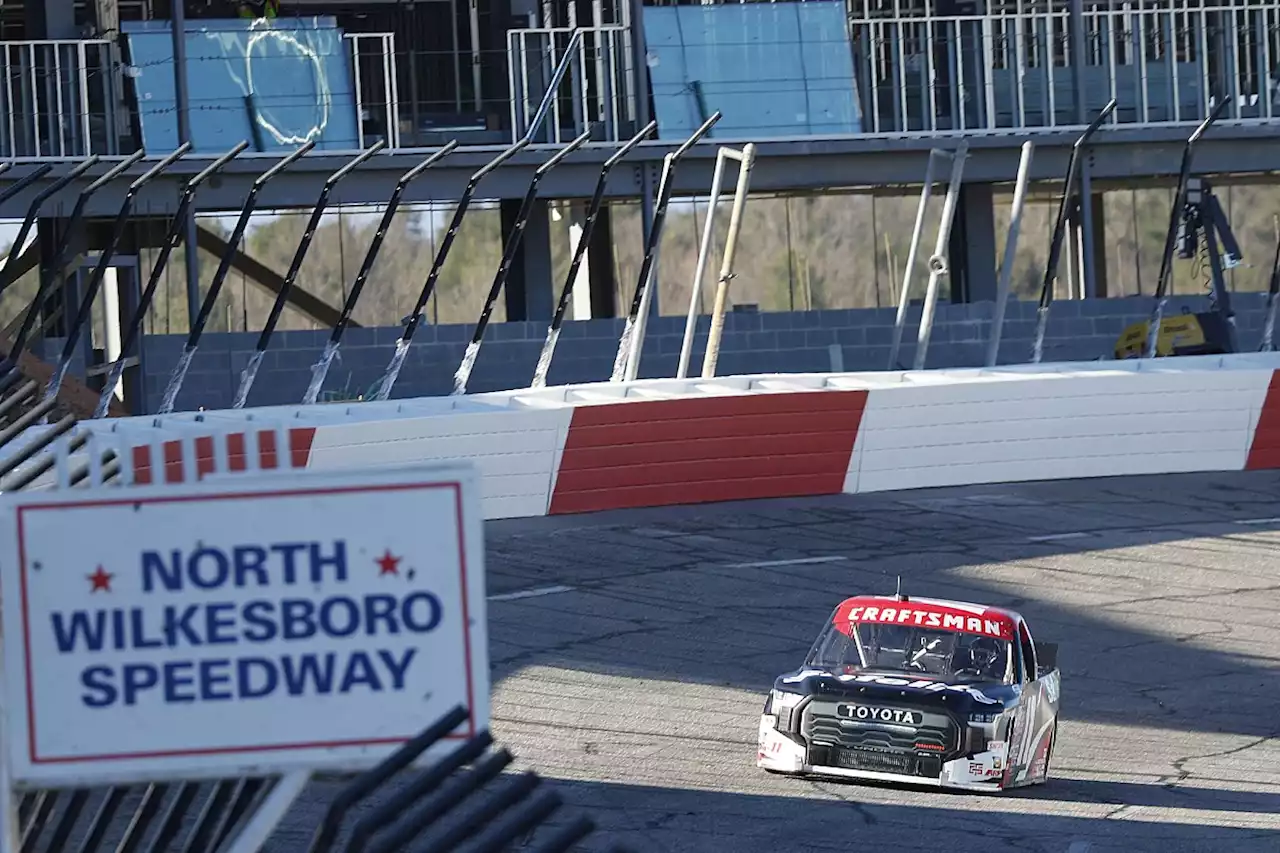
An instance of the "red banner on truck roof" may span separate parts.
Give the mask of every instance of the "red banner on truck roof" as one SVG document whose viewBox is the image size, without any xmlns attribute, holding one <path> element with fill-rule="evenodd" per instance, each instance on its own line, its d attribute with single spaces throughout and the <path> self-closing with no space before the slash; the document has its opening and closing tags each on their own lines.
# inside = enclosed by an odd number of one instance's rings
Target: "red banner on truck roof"
<svg viewBox="0 0 1280 853">
<path fill-rule="evenodd" d="M 852 625 L 861 623 L 890 624 L 979 634 L 1006 641 L 1012 641 L 1016 631 L 1012 617 L 998 610 L 972 606 L 963 606 L 922 599 L 900 601 L 891 597 L 884 598 L 865 596 L 847 599 L 837 608 L 834 619 L 835 627 L 843 633 L 852 634 Z"/>
</svg>

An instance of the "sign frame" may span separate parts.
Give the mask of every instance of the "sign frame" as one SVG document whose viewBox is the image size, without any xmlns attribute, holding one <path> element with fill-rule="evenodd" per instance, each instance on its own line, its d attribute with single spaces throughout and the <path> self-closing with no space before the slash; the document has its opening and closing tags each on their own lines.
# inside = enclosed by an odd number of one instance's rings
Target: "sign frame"
<svg viewBox="0 0 1280 853">
<path fill-rule="evenodd" d="M 284 744 L 265 749 L 240 746 L 149 755 L 60 757 L 51 762 L 37 758 L 31 715 L 38 714 L 27 667 L 28 651 L 23 530 L 23 515 L 41 511 L 110 509 L 118 512 L 120 506 L 182 503 L 192 508 L 193 531 L 226 523 L 207 510 L 215 502 L 301 498 L 382 492 L 404 501 L 414 490 L 452 490 L 453 517 L 445 521 L 457 528 L 462 577 L 455 585 L 462 595 L 463 647 L 469 684 L 468 721 L 421 755 L 415 765 L 429 764 L 489 726 L 491 682 L 489 662 L 483 520 L 479 474 L 473 462 L 453 463 L 428 463 L 373 470 L 291 470 L 287 479 L 277 471 L 249 471 L 193 483 L 58 490 L 0 495 L 0 628 L 0 667 L 0 793 L 42 788 L 77 787 L 328 771 L 355 772 L 372 767 L 452 707 L 453 702 L 427 713 L 410 729 L 392 737 L 325 743 Z M 347 537 L 358 537 L 360 522 L 354 519 Z M 301 653 L 318 641 L 313 638 L 297 646 Z M 446 599 L 446 608 L 458 608 L 457 599 Z M 432 543 L 422 542 L 424 553 Z"/>
</svg>

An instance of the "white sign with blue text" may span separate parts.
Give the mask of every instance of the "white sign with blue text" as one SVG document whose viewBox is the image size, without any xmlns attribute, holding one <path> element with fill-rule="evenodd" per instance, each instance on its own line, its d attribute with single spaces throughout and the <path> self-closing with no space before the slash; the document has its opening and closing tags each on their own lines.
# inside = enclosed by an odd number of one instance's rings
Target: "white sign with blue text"
<svg viewBox="0 0 1280 853">
<path fill-rule="evenodd" d="M 371 471 L 311 472 L 222 478 L 216 482 L 4 495 L 0 523 L 7 758 L 15 784 L 85 785 L 315 769 L 355 769 L 371 765 L 456 706 L 468 708 L 471 718 L 426 758 L 489 726 L 489 676 L 479 484 L 472 465 L 468 464 Z"/>
</svg>

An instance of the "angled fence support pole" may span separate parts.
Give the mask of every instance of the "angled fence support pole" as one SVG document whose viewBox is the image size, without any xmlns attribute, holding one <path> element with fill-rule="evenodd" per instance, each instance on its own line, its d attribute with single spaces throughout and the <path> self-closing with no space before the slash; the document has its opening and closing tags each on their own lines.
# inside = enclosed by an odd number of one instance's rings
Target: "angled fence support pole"
<svg viewBox="0 0 1280 853">
<path fill-rule="evenodd" d="M 582 232 L 577 244 L 559 300 L 531 382 L 530 388 L 545 388 L 547 376 L 561 328 L 569 306 L 576 277 L 588 250 L 595 225 L 604 202 L 604 195 L 609 174 L 614 167 L 643 140 L 652 134 L 657 127 L 657 121 L 652 121 L 603 163 L 587 212 Z"/>
<path fill-rule="evenodd" d="M 655 265 L 657 249 L 662 236 L 666 213 L 673 189 L 674 170 L 679 161 L 722 117 L 722 112 L 716 111 L 679 147 L 664 157 L 664 165 L 658 189 L 652 226 L 647 243 L 631 305 L 618 346 L 610 381 L 615 382 L 634 379 L 638 369 L 651 296 L 651 286 Z"/>
<path fill-rule="evenodd" d="M 530 144 L 527 136 L 503 151 L 471 176 L 459 200 L 446 233 L 436 254 L 429 272 L 410 313 L 406 318 L 403 331 L 396 343 L 392 357 L 380 381 L 373 398 L 378 401 L 387 399 L 403 365 L 414 335 L 422 320 L 422 314 L 436 287 L 439 276 L 480 181 L 516 153 Z"/>
<path fill-rule="evenodd" d="M 0 383 L 0 393 L 8 389 L 19 376 L 17 365 L 44 301 L 55 286 L 55 282 L 60 283 L 70 259 L 80 221 L 87 203 L 96 192 L 130 167 L 140 158 L 139 154 L 116 165 L 90 184 L 80 193 L 69 217 L 66 229 L 54 253 L 55 259 L 50 267 L 41 269 L 37 291 L 25 314 L 22 324 L 12 343 L 7 358 L 0 362 L 0 368 L 8 372 Z M 88 168 L 97 158 L 93 157 L 41 193 L 32 203 L 24 226 L 33 221 L 40 206 L 56 187 L 64 186 Z M 19 241 L 26 238 L 20 234 Z"/>
<path fill-rule="evenodd" d="M 17 278 L 12 272 L 15 268 L 15 263 L 24 248 L 31 229 L 35 222 L 40 208 L 47 199 L 65 187 L 97 161 L 96 155 L 84 161 L 74 170 L 56 181 L 36 196 L 32 201 L 11 247 L 3 268 L 0 271 L 0 294 Z M 4 190 L 0 195 L 0 203 L 6 202 L 53 169 L 51 164 L 44 164 Z"/>
<path fill-rule="evenodd" d="M 473 175 L 464 190 L 430 271 L 412 311 L 404 320 L 405 326 L 373 398 L 378 401 L 387 399 L 397 379 L 409 350 L 413 336 L 422 320 L 421 314 L 434 291 L 442 268 L 480 180 L 533 141 L 548 116 L 568 69 L 578 61 L 585 31 L 579 28 L 573 34 L 553 73 L 539 106 L 524 135 Z M 314 402 L 313 391 L 318 395 L 319 387 L 316 376 L 322 382 L 324 375 L 317 373 L 313 377 L 306 402 Z M 323 354 L 322 360 L 326 373 L 328 365 Z M 327 347 L 326 354 L 332 359 Z M 321 369 L 319 363 L 314 370 Z"/>
<path fill-rule="evenodd" d="M 52 170 L 52 164 L 44 163 L 10 185 L 0 192 L 0 204 L 5 203 Z M 7 171 L 13 164 L 5 163 L 2 171 Z"/>
<path fill-rule="evenodd" d="M 741 153 L 741 163 L 726 238 L 726 242 L 716 291 L 702 370 L 702 378 L 714 378 L 719 354 L 729 285 L 734 275 L 733 269 L 737 245 L 755 157 L 755 143 L 747 143 Z M 691 326 L 686 326 L 686 342 L 691 349 L 692 342 Z"/>
<path fill-rule="evenodd" d="M 243 408 L 283 311 L 327 206 L 333 190 L 340 181 L 360 165 L 386 146 L 385 140 L 379 140 L 376 144 L 361 153 L 330 176 L 323 185 L 278 294 L 273 304 L 266 322 L 261 332 L 254 351 L 242 372 L 240 382 L 232 404 L 233 409 Z"/>
<path fill-rule="evenodd" d="M 202 184 L 248 147 L 248 141 L 243 141 L 220 157 L 191 179 L 185 187 L 158 257 L 153 265 L 150 275 L 121 343 L 120 356 L 111 366 L 93 416 L 100 419 L 108 414 L 110 402 L 122 377 L 128 354 L 140 336 L 143 325 L 173 250 L 181 240 L 187 211 L 193 203 L 196 192 Z"/>
<path fill-rule="evenodd" d="M 456 140 L 452 140 L 442 148 L 404 174 L 397 182 L 342 308 L 340 316 L 318 361 L 312 368 L 312 376 L 302 402 L 309 405 L 315 403 L 333 359 L 379 253 L 405 190 L 411 182 L 454 150 L 458 144 Z"/>
<path fill-rule="evenodd" d="M 309 141 L 283 158 L 254 181 L 242 206 L 241 211 L 207 293 L 193 322 L 182 353 L 173 370 L 157 414 L 166 414 L 173 411 L 176 400 L 207 323 L 230 269 L 234 256 L 256 206 L 258 194 L 269 181 L 315 147 L 315 141 Z M 198 251 L 197 246 L 187 246 L 188 253 Z"/>
<path fill-rule="evenodd" d="M 46 389 L 45 399 L 56 398 L 77 346 L 80 330 L 89 319 L 97 293 L 114 256 L 117 248 L 128 226 L 137 194 L 151 181 L 188 153 L 192 146 L 190 142 L 186 142 L 130 184 L 116 216 L 107 246 L 103 249 L 80 301 L 75 318 L 68 327 L 66 340 L 58 363 Z"/>
<path fill-rule="evenodd" d="M 741 162 L 741 152 L 721 146 L 717 152 L 707 211 L 691 284 L 691 290 L 685 330 L 675 378 L 684 379 L 687 375 L 700 305 L 705 272 L 714 238 L 714 227 L 721 198 L 726 163 L 731 158 Z"/>
<path fill-rule="evenodd" d="M 590 130 L 568 144 L 535 170 L 510 235 L 508 236 L 500 263 L 469 343 L 454 378 L 453 396 L 464 394 L 484 337 L 492 312 L 503 289 L 523 237 L 525 226 L 535 204 L 538 186 L 542 178 L 565 158 L 587 141 L 590 135 Z"/>
<path fill-rule="evenodd" d="M 924 228 L 924 222 L 935 179 L 935 160 L 951 156 L 948 152 L 933 148 L 928 155 L 925 174 L 908 253 L 905 264 L 888 365 L 889 370 L 896 370 L 905 325 L 906 315 L 910 297 L 910 286 Z"/>
<path fill-rule="evenodd" d="M 307 849 L 307 853 L 330 853 L 340 832 L 342 821 L 352 806 L 380 787 L 397 773 L 409 766 L 425 751 L 452 732 L 468 719 L 468 712 L 463 706 L 457 706 L 416 736 L 408 741 L 376 766 L 364 772 L 348 783 L 332 800 Z"/>
<path fill-rule="evenodd" d="M 1050 308 L 1053 300 L 1053 290 L 1069 215 L 1075 199 L 1075 192 L 1080 170 L 1080 162 L 1084 149 L 1096 131 L 1116 107 L 1116 100 L 1112 99 L 1094 119 L 1073 145 L 1063 186 L 1063 190 L 1043 279 L 1037 314 L 1037 323 L 1031 359 L 1032 363 L 1040 363 L 1043 355 L 1043 347 Z"/>
<path fill-rule="evenodd" d="M 1005 249 L 1000 269 L 992 324 L 985 363 L 989 368 L 996 365 L 1002 334 L 1003 325 L 1011 284 L 1012 270 L 1019 238 L 1021 221 L 1029 175 L 1029 170 L 1034 151 L 1034 142 L 1026 141 L 1022 146 L 1013 199 Z"/>
<path fill-rule="evenodd" d="M 1260 351 L 1265 352 L 1274 352 L 1274 345 L 1273 341 L 1276 319 L 1278 296 L 1280 292 L 1280 229 L 1278 227 L 1276 237 L 1276 247 L 1271 268 L 1266 305 L 1266 315 L 1263 336 Z"/>
<path fill-rule="evenodd" d="M 4 292 L 15 279 L 16 263 L 41 209 L 46 201 L 76 180 L 101 159 L 97 155 L 93 155 L 53 182 L 34 197 L 28 207 L 26 214 L 12 245 L 3 270 L 0 270 L 0 293 Z M 17 363 L 25 342 L 25 335 L 20 333 L 9 354 L 0 360 L 0 392 L 7 390 L 15 383 L 20 375 L 17 370 Z M 22 327 L 28 332 L 43 299 L 42 295 L 36 298 L 29 307 Z M 39 274 L 40 288 L 44 286 L 46 275 L 42 269 Z M 68 233 L 63 236 L 69 238 L 72 229 L 68 227 Z M 84 204 L 79 204 L 77 208 L 82 209 Z"/>
<path fill-rule="evenodd" d="M 930 277 L 928 281 L 918 334 L 914 363 L 914 370 L 923 370 L 926 364 L 927 352 L 931 337 L 938 295 L 939 278 L 949 274 L 947 248 L 961 188 L 964 168 L 968 155 L 968 143 L 963 143 L 953 155 L 951 174 L 942 214 L 934 253 L 929 259 Z"/>
<path fill-rule="evenodd" d="M 312 775 L 310 771 L 303 770 L 286 773 L 271 788 L 246 824 L 226 847 L 227 853 L 258 853 L 265 848 L 267 842 L 292 805 L 305 789 Z"/>
<path fill-rule="evenodd" d="M 1190 175 L 1195 146 L 1225 109 L 1229 102 L 1228 98 L 1221 98 L 1215 108 L 1188 138 L 1183 150 L 1180 172 L 1169 222 L 1159 275 L 1155 292 L 1155 303 L 1152 310 L 1144 358 L 1155 358 L 1157 354 L 1159 334 L 1166 303 L 1179 224 L 1187 199 L 1187 186 Z"/>
</svg>

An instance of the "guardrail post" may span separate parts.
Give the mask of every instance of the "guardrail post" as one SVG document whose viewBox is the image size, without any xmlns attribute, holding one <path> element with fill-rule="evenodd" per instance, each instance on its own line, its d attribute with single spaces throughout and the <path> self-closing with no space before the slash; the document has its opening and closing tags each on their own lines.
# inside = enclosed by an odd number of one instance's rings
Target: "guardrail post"
<svg viewBox="0 0 1280 853">
<path fill-rule="evenodd" d="M 255 208 L 258 195 L 263 187 L 274 177 L 315 147 L 315 141 L 308 141 L 282 159 L 255 180 L 242 206 L 239 216 L 208 291 L 193 322 L 182 353 L 173 370 L 157 414 L 166 414 L 172 411 L 212 310 L 230 269 L 233 258 Z M 189 256 L 198 250 L 196 245 L 188 245 L 187 250 Z"/>
<path fill-rule="evenodd" d="M 716 111 L 683 143 L 674 151 L 666 155 L 654 208 L 653 223 L 650 230 L 631 305 L 618 346 L 610 381 L 615 382 L 634 379 L 638 369 L 652 291 L 651 286 L 655 267 L 656 253 L 662 236 L 666 213 L 673 189 L 674 170 L 679 161 L 722 117 L 722 112 Z"/>
</svg>

